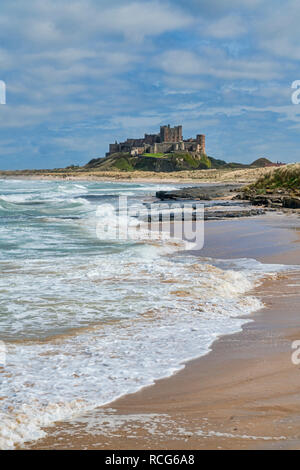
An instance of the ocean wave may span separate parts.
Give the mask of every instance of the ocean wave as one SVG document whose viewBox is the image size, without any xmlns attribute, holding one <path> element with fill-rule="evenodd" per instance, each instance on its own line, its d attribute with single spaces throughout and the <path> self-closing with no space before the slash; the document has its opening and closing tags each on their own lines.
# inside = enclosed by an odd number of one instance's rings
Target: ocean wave
<svg viewBox="0 0 300 470">
<path fill-rule="evenodd" d="M 88 323 L 100 316 L 104 320 L 88 329 L 78 330 L 69 336 L 61 339 L 57 336 L 40 341 L 8 342 L 8 359 L 6 368 L 2 375 L 2 408 L 7 411 L 2 413 L 0 436 L 0 447 L 12 448 L 17 444 L 42 437 L 44 433 L 43 428 L 58 420 L 66 420 L 86 411 L 110 402 L 125 394 L 132 393 L 160 378 L 169 376 L 181 369 L 186 361 L 208 353 L 214 340 L 221 335 L 232 333 L 240 330 L 242 325 L 251 319 L 240 318 L 262 307 L 262 303 L 256 297 L 245 295 L 264 278 L 263 270 L 259 277 L 249 271 L 224 270 L 200 260 L 172 259 L 160 256 L 159 251 L 143 252 L 147 247 L 129 247 L 129 253 L 109 257 L 104 265 L 100 260 L 86 266 L 85 274 L 80 269 L 72 273 L 74 307 L 85 290 L 80 290 L 78 300 L 75 289 L 86 283 L 86 293 L 90 290 L 90 300 L 86 299 L 66 319 L 70 326 L 81 326 L 83 318 L 88 318 Z M 30 325 L 40 327 L 41 317 L 44 327 L 55 314 L 53 326 L 59 326 L 59 303 L 53 304 L 54 310 L 48 302 L 47 312 L 36 312 L 36 320 L 30 317 Z M 100 287 L 102 303 L 96 308 L 95 290 L 90 287 Z M 25 315 L 18 319 L 25 325 Z M 66 313 L 62 308 L 61 314 L 64 318 Z M 118 317 L 118 323 L 111 320 Z M 53 266 L 53 274 L 58 274 Z M 103 315 L 106 308 L 107 316 Z"/>
</svg>

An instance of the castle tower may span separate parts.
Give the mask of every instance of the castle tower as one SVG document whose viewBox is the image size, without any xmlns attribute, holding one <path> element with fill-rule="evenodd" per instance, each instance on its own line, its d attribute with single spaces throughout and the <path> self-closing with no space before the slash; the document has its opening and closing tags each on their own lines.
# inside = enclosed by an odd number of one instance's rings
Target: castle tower
<svg viewBox="0 0 300 470">
<path fill-rule="evenodd" d="M 169 142 L 170 134 L 170 125 L 166 126 L 161 126 L 160 129 L 160 135 L 161 143 L 165 142 Z"/>
<path fill-rule="evenodd" d="M 199 134 L 198 134 L 196 139 L 198 144 L 200 145 L 201 153 L 205 154 L 205 135 Z"/>
<path fill-rule="evenodd" d="M 170 123 L 166 126 L 161 126 L 160 129 L 160 137 L 161 143 L 166 142 L 179 142 L 183 140 L 182 137 L 182 126 L 178 126 L 173 128 L 170 127 Z"/>
<path fill-rule="evenodd" d="M 182 133 L 182 125 L 176 127 L 177 132 L 176 139 L 177 142 L 181 142 L 183 140 Z"/>
</svg>

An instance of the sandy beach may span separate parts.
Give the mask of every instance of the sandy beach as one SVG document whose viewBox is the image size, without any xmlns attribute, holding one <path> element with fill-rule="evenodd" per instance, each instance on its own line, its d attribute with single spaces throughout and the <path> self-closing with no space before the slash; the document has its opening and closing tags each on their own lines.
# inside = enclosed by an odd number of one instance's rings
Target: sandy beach
<svg viewBox="0 0 300 470">
<path fill-rule="evenodd" d="M 263 168 L 225 169 L 195 170 L 191 171 L 187 170 L 182 171 L 170 172 L 138 171 L 100 171 L 95 169 L 82 168 L 75 170 L 66 169 L 50 170 L 30 170 L 8 171 L 0 171 L 0 179 L 12 179 L 54 181 L 97 181 L 112 182 L 110 181 L 145 183 L 145 182 L 154 183 L 191 183 L 195 184 L 200 183 L 248 183 L 253 182 L 258 178 L 265 174 L 270 172 L 273 168 Z"/>
<path fill-rule="evenodd" d="M 59 423 L 47 430 L 47 437 L 22 447 L 29 449 L 251 449 L 300 449 L 299 415 L 300 411 L 300 399 L 297 391 L 300 384 L 300 367 L 292 363 L 292 342 L 300 338 L 299 307 L 300 296 L 299 292 L 300 272 L 295 271 L 287 274 L 280 274 L 273 278 L 267 278 L 253 293 L 264 301 L 265 308 L 251 315 L 251 322 L 246 324 L 241 332 L 217 339 L 208 355 L 187 363 L 184 369 L 170 378 L 161 380 L 137 393 L 123 397 L 80 418 L 66 423 Z M 295 216 L 274 215 L 231 221 L 206 222 L 206 242 L 200 256 L 211 256 L 223 258 L 252 257 L 264 262 L 296 265 L 300 264 L 299 221 Z"/>
</svg>

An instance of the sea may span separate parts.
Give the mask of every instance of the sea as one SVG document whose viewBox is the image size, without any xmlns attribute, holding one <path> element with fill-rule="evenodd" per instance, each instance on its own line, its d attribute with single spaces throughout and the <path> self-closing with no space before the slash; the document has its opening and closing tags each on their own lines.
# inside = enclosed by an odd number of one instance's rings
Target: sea
<svg viewBox="0 0 300 470">
<path fill-rule="evenodd" d="M 148 237 L 142 233 L 136 238 L 116 237 L 115 226 L 118 202 L 121 195 L 131 209 L 145 207 L 154 200 L 155 191 L 175 189 L 184 185 L 170 184 L 76 181 L 17 180 L 0 180 L 0 449 L 12 449 L 45 436 L 45 429 L 58 421 L 66 421 L 152 384 L 155 380 L 170 376 L 183 368 L 187 361 L 207 354 L 218 337 L 240 331 L 243 324 L 251 320 L 251 314 L 262 307 L 261 301 L 253 295 L 253 288 L 261 283 L 265 276 L 275 275 L 282 267 L 274 265 L 265 265 L 250 259 L 221 260 L 201 256 L 201 250 L 194 250 L 183 240 L 174 240 L 166 233 Z M 121 215 L 122 224 L 144 224 L 147 212 L 131 210 Z"/>
</svg>

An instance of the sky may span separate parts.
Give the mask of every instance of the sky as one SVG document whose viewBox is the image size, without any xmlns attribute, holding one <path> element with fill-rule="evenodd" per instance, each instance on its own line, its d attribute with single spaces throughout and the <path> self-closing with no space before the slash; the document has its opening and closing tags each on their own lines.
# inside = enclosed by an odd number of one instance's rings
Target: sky
<svg viewBox="0 0 300 470">
<path fill-rule="evenodd" d="M 161 124 L 182 125 L 184 138 L 206 133 L 206 154 L 229 161 L 251 162 L 257 158 L 266 157 L 274 161 L 299 162 L 300 105 L 292 102 L 292 83 L 300 78 L 300 2 L 296 0 L 171 0 L 29 0 L 1 0 L 0 21 L 0 79 L 6 83 L 6 104 L 0 104 L 0 169 L 53 168 L 84 164 L 93 158 L 105 156 L 110 142 L 141 137 L 146 133 L 157 133 Z"/>
</svg>

